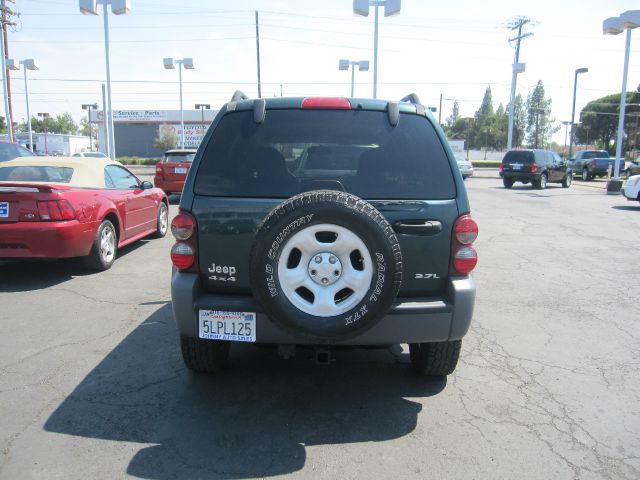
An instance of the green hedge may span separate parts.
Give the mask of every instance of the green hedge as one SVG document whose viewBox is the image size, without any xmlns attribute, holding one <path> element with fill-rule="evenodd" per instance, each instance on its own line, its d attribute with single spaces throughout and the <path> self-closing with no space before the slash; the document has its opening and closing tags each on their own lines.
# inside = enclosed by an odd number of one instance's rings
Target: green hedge
<svg viewBox="0 0 640 480">
<path fill-rule="evenodd" d="M 474 168 L 499 168 L 501 162 L 499 161 L 481 160 L 477 160 L 471 162 Z"/>
<path fill-rule="evenodd" d="M 122 163 L 126 165 L 153 165 L 161 160 L 160 158 L 154 158 L 132 157 L 125 156 L 121 157 L 118 157 L 117 160 Z"/>
</svg>

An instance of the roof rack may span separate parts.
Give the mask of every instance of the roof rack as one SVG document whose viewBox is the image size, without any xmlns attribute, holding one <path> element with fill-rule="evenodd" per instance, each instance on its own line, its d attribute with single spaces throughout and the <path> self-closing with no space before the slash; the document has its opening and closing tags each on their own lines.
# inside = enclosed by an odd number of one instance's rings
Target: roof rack
<svg viewBox="0 0 640 480">
<path fill-rule="evenodd" d="M 410 93 L 401 99 L 400 101 L 405 102 L 416 104 L 421 104 L 421 103 L 416 93 Z"/>
<path fill-rule="evenodd" d="M 253 101 L 253 105 L 254 123 L 263 123 L 266 113 L 266 103 L 264 99 L 255 99 Z M 249 98 L 243 91 L 237 90 L 233 95 L 227 107 L 227 111 L 235 111 L 237 107 L 237 102 L 243 100 L 249 100 Z"/>
<path fill-rule="evenodd" d="M 249 97 L 243 92 L 239 90 L 236 90 L 233 95 L 230 101 L 232 102 L 236 102 L 240 100 L 247 100 Z"/>
</svg>

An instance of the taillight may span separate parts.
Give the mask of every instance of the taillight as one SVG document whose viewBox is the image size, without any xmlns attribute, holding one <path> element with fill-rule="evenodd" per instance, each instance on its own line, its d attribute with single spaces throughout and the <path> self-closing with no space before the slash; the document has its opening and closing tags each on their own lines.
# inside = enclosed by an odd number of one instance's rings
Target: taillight
<svg viewBox="0 0 640 480">
<path fill-rule="evenodd" d="M 173 264 L 180 270 L 185 270 L 192 266 L 194 262 L 195 258 L 195 253 L 190 245 L 186 243 L 182 242 L 177 242 L 172 248 L 170 253 Z"/>
<path fill-rule="evenodd" d="M 536 163 L 532 163 L 531 168 L 531 173 L 536 173 L 537 171 L 537 165 Z"/>
<path fill-rule="evenodd" d="M 471 244 L 476 240 L 479 230 L 477 224 L 468 213 L 459 217 L 456 221 L 453 228 L 451 255 L 451 260 L 450 275 L 467 275 L 474 269 L 477 263 L 478 259 L 477 253 Z"/>
<path fill-rule="evenodd" d="M 593 169 L 597 168 L 596 167 L 596 160 L 592 160 L 591 163 L 592 170 Z"/>
<path fill-rule="evenodd" d="M 504 169 L 504 164 L 502 161 L 499 166 L 500 171 L 503 171 Z"/>
<path fill-rule="evenodd" d="M 328 97 L 307 97 L 302 102 L 301 108 L 306 109 L 351 109 L 352 107 L 348 99 L 344 98 Z"/>
<path fill-rule="evenodd" d="M 156 174 L 162 175 L 164 173 L 163 171 L 162 164 L 160 163 L 156 163 L 156 166 L 155 170 Z"/>
<path fill-rule="evenodd" d="M 172 248 L 170 254 L 172 262 L 178 270 L 183 271 L 198 272 L 198 266 L 196 261 L 197 255 L 197 235 L 193 235 L 196 230 L 196 222 L 193 216 L 185 212 L 181 212 L 171 221 L 171 231 L 176 240 L 176 242 Z"/>
<path fill-rule="evenodd" d="M 171 227 L 171 231 L 173 235 L 177 240 L 182 241 L 188 240 L 192 235 L 194 231 L 195 222 L 192 216 L 184 213 L 180 213 L 172 220 Z"/>
<path fill-rule="evenodd" d="M 54 200 L 50 201 L 37 201 L 38 211 L 41 221 L 56 221 L 71 220 L 75 219 L 75 212 L 67 200 Z"/>
</svg>

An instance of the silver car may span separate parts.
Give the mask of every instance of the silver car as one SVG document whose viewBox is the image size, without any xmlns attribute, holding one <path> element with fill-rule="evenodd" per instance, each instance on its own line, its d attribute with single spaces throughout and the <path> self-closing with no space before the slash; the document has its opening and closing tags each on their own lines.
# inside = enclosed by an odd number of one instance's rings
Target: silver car
<svg viewBox="0 0 640 480">
<path fill-rule="evenodd" d="M 456 161 L 464 179 L 473 176 L 474 169 L 471 162 L 467 161 L 462 155 L 454 154 Z"/>
</svg>

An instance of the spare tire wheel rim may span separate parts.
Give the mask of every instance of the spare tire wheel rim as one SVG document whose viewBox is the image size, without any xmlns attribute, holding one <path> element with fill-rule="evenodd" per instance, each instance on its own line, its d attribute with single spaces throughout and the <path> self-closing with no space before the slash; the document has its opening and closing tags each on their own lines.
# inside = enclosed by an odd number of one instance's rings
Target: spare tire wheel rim
<svg viewBox="0 0 640 480">
<path fill-rule="evenodd" d="M 329 223 L 312 225 L 294 234 L 284 245 L 278 261 L 278 276 L 282 292 L 295 307 L 308 314 L 319 317 L 333 317 L 347 312 L 357 305 L 366 295 L 372 282 L 374 270 L 372 258 L 368 248 L 360 237 L 345 227 Z"/>
</svg>

